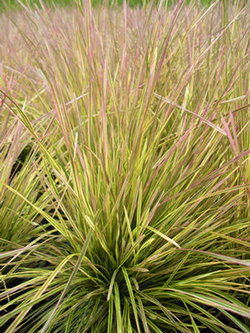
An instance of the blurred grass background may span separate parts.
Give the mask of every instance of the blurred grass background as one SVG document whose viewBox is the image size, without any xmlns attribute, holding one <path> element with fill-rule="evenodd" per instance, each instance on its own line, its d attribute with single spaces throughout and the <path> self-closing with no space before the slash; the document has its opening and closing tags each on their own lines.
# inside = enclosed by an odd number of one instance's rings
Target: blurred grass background
<svg viewBox="0 0 250 333">
<path fill-rule="evenodd" d="M 45 4 L 49 6 L 53 5 L 61 7 L 70 6 L 78 1 L 74 0 L 53 0 L 55 1 L 47 0 L 42 0 Z M 0 0 L 0 12 L 2 12 L 9 8 L 13 9 L 18 7 L 18 0 Z M 91 0 L 93 6 L 101 5 L 105 4 L 114 5 L 122 5 L 125 0 Z M 183 0 L 184 3 L 188 5 L 188 4 L 192 3 L 200 5 L 209 6 L 218 0 Z M 127 3 L 132 7 L 141 6 L 150 3 L 152 0 L 127 0 Z M 20 0 L 22 3 L 27 4 L 31 7 L 40 7 L 40 0 Z M 162 2 L 170 6 L 178 2 L 178 0 L 154 0 L 154 2 L 156 5 Z M 231 2 L 235 3 L 238 2 L 245 6 L 248 2 L 248 0 L 234 0 Z M 229 0 L 219 0 L 219 2 L 224 2 L 222 3 L 227 4 Z M 80 0 L 83 1 L 85 0 Z"/>
<path fill-rule="evenodd" d="M 13 8 L 17 5 L 18 1 L 16 0 L 0 0 L 0 10 L 4 10 L 6 8 L 6 4 L 8 8 L 9 7 Z M 93 6 L 100 5 L 104 3 L 122 5 L 124 0 L 92 0 L 92 2 Z M 131 7 L 140 6 L 144 5 L 143 4 L 151 2 L 151 0 L 127 0 L 127 4 L 128 2 Z M 72 0 L 54 0 L 53 3 L 57 5 L 58 6 L 66 6 L 71 5 L 76 1 Z M 188 4 L 191 2 L 195 2 L 204 5 L 208 6 L 212 4 L 216 0 L 188 0 L 184 1 Z M 39 6 L 40 1 L 38 0 L 23 0 L 22 2 L 26 4 L 28 4 L 32 6 Z M 178 1 L 176 0 L 163 0 L 163 2 L 167 3 L 169 7 L 170 6 Z M 51 0 L 43 0 L 46 5 L 50 5 L 52 2 Z M 161 0 L 154 0 L 155 4 L 159 4 Z"/>
</svg>

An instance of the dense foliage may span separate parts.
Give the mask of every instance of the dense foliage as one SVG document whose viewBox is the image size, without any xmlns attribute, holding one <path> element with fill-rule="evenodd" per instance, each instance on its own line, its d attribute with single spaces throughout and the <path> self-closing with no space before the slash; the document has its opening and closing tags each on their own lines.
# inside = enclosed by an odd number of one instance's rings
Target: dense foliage
<svg viewBox="0 0 250 333">
<path fill-rule="evenodd" d="M 231 3 L 214 2 L 209 8 L 180 2 L 168 9 L 163 3 L 134 8 L 124 5 L 120 8 L 105 5 L 95 8 L 86 0 L 70 8 L 52 9 L 41 3 L 41 9 L 30 8 L 20 3 L 17 12 L 7 11 L 0 17 L 0 296 L 0 325 L 3 332 L 29 332 L 78 333 L 187 332 L 249 333 L 250 320 L 249 294 L 250 264 L 249 219 L 250 187 L 249 32 L 249 4 L 239 1 Z"/>
</svg>

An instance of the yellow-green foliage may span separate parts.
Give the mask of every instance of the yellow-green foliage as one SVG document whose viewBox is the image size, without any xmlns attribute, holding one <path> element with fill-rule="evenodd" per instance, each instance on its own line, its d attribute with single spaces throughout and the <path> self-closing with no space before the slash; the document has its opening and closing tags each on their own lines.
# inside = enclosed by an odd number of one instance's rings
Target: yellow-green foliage
<svg viewBox="0 0 250 333">
<path fill-rule="evenodd" d="M 95 8 L 86 0 L 67 8 L 52 9 L 41 3 L 42 8 L 34 9 L 20 3 L 17 12 L 8 11 L 0 16 L 0 279 L 0 325 L 5 333 L 46 332 L 61 333 L 206 332 L 230 333 L 249 332 L 249 281 L 250 275 L 249 228 L 250 178 L 249 155 L 249 4 L 242 2 L 213 2 L 210 7 L 187 5 L 182 1 L 168 9 L 164 4 L 131 8 L 125 3 L 122 7 L 104 5 Z"/>
</svg>

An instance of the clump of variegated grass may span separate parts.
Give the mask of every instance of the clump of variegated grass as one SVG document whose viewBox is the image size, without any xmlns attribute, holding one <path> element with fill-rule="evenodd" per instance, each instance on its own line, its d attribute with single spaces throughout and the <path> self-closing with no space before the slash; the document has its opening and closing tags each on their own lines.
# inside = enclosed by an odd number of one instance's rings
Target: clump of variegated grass
<svg viewBox="0 0 250 333">
<path fill-rule="evenodd" d="M 1 224 L 1 323 L 7 333 L 17 332 L 248 332 L 250 312 L 249 307 L 249 174 L 249 38 L 247 31 L 248 8 L 236 4 L 215 3 L 209 8 L 186 6 L 181 2 L 171 9 L 151 6 L 131 10 L 124 2 L 123 8 L 102 7 L 95 9 L 86 1 L 69 10 L 51 10 L 45 6 L 37 12 L 21 5 L 20 12 L 1 18 L 5 41 L 0 45 L 1 67 L 1 144 L 0 148 Z M 14 166 L 20 155 L 29 146 L 29 151 L 17 173 Z"/>
</svg>

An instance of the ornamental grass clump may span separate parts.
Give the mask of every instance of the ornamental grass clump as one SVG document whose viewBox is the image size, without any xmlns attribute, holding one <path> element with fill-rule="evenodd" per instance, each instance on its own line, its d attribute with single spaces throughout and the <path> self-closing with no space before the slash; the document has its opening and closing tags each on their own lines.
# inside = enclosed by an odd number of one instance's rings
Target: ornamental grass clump
<svg viewBox="0 0 250 333">
<path fill-rule="evenodd" d="M 250 267 L 249 216 L 250 191 L 249 78 L 249 5 L 242 2 L 215 2 L 209 7 L 179 2 L 171 7 L 165 6 L 163 2 L 130 8 L 125 1 L 122 7 L 106 4 L 95 7 L 87 0 L 65 8 L 49 7 L 41 1 L 40 6 L 32 7 L 18 1 L 18 10 L 2 12 L 0 19 L 0 238 L 0 325 L 5 333 L 45 332 L 62 333 L 207 332 L 230 333 L 249 332 L 250 321 L 249 292 Z"/>
</svg>

